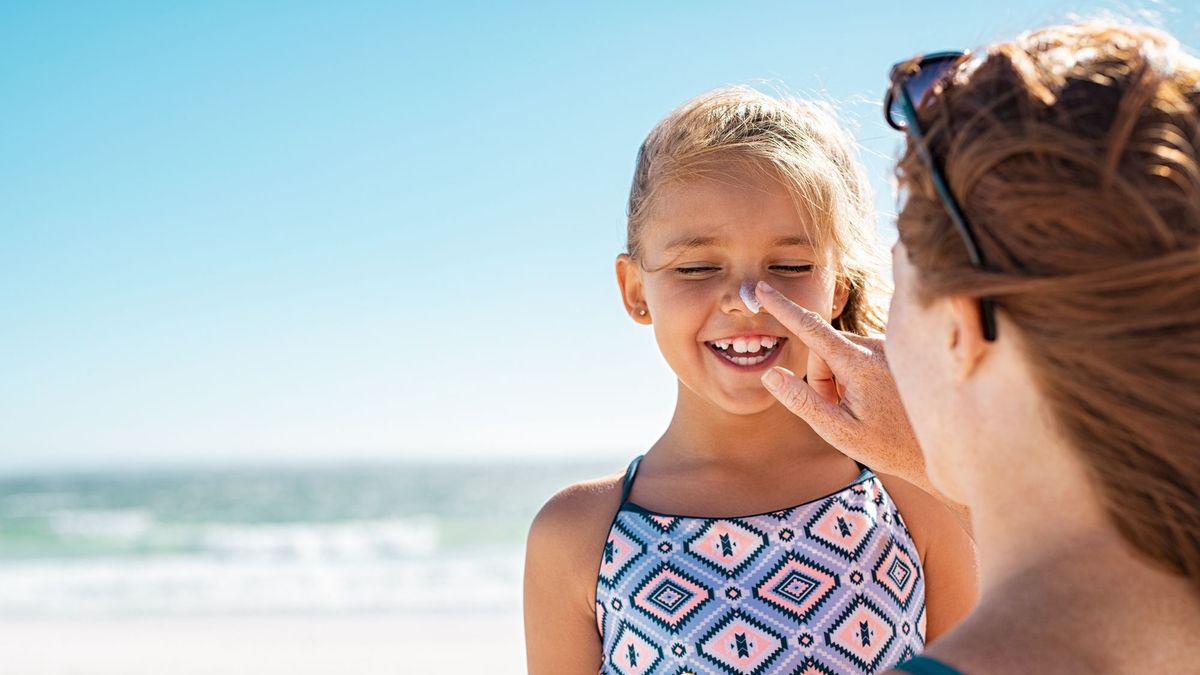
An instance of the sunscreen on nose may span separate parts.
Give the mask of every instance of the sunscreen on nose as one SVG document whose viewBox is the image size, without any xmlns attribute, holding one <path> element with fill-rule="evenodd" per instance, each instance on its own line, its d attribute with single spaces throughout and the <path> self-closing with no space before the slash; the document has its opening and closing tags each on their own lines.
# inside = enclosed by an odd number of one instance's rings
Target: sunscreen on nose
<svg viewBox="0 0 1200 675">
<path fill-rule="evenodd" d="M 740 287 L 740 296 L 744 304 L 752 313 L 756 314 L 760 312 L 761 306 L 755 294 L 756 281 L 744 281 Z"/>
</svg>

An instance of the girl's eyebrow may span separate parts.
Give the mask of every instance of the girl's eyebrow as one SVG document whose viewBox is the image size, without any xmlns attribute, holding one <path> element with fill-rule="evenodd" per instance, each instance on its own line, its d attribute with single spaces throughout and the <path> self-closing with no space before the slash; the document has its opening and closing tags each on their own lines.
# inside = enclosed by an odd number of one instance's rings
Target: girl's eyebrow
<svg viewBox="0 0 1200 675">
<path fill-rule="evenodd" d="M 810 241 L 807 237 L 794 236 L 778 238 L 773 244 L 774 247 L 798 246 L 811 247 L 812 245 Z"/>
<path fill-rule="evenodd" d="M 716 237 L 685 237 L 675 240 L 666 246 L 666 250 L 687 249 L 721 245 L 724 240 Z M 801 246 L 812 247 L 809 238 L 797 236 L 789 236 L 776 239 L 771 246 L 776 247 Z"/>
<path fill-rule="evenodd" d="M 678 249 L 689 249 L 718 245 L 723 241 L 715 237 L 685 237 L 676 240 L 667 245 L 665 250 L 670 251 Z"/>
</svg>

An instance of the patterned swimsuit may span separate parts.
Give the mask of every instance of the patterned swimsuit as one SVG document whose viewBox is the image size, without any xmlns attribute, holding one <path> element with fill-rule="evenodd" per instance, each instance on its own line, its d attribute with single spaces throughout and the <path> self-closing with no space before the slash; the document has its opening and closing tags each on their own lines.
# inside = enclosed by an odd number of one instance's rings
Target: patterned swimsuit
<svg viewBox="0 0 1200 675">
<path fill-rule="evenodd" d="M 882 672 L 923 650 L 926 618 L 923 571 L 911 536 L 881 481 L 865 466 L 857 481 L 828 496 L 780 511 L 734 518 L 702 518 L 654 513 L 627 500 L 640 457 L 627 470 L 620 507 L 609 531 L 598 576 L 596 613 L 603 646 L 602 675 L 718 675 L 765 674 L 808 675 Z"/>
</svg>

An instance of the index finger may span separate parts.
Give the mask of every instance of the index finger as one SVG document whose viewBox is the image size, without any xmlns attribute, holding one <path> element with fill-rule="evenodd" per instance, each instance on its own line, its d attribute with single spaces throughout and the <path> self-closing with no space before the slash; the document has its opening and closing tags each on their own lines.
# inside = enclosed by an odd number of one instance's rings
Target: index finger
<svg viewBox="0 0 1200 675">
<path fill-rule="evenodd" d="M 791 332 L 797 336 L 810 350 L 831 365 L 839 362 L 849 353 L 859 351 L 859 347 L 844 336 L 818 314 L 800 306 L 784 296 L 765 282 L 760 281 L 756 286 L 755 293 L 762 306 Z"/>
</svg>

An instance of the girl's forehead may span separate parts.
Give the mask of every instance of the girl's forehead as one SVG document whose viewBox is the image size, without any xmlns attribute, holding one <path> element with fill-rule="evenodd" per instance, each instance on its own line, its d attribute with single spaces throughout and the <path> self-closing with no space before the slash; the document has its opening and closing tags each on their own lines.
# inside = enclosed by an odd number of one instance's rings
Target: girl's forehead
<svg viewBox="0 0 1200 675">
<path fill-rule="evenodd" d="M 648 222 L 649 233 L 663 240 L 673 240 L 682 236 L 737 237 L 743 238 L 756 235 L 766 238 L 805 235 L 809 230 L 807 220 L 797 207 L 797 200 L 782 183 L 767 176 L 751 174 L 735 175 L 725 173 L 674 181 L 656 190 Z"/>
<path fill-rule="evenodd" d="M 664 252 L 700 248 L 739 248 L 816 247 L 812 231 L 808 223 L 790 202 L 783 208 L 749 208 L 741 210 L 689 210 L 659 215 L 648 220 L 642 235 L 643 246 Z"/>
</svg>

